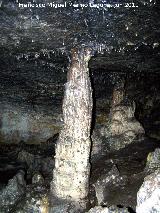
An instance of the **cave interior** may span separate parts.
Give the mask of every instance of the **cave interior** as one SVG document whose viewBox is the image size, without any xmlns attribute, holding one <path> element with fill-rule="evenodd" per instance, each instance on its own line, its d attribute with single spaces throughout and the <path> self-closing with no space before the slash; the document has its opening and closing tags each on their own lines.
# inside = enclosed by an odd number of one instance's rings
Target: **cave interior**
<svg viewBox="0 0 160 213">
<path fill-rule="evenodd" d="M 49 192 L 55 163 L 55 147 L 59 140 L 59 134 L 63 125 L 63 119 L 62 106 L 69 67 L 71 59 L 71 50 L 75 48 L 88 47 L 95 51 L 88 64 L 90 81 L 91 81 L 93 102 L 91 133 L 92 144 L 90 158 L 91 167 L 89 187 L 89 208 L 99 205 L 104 207 L 114 205 L 120 208 L 126 207 L 128 212 L 136 212 L 137 193 L 145 178 L 147 158 L 148 154 L 160 148 L 160 56 L 159 5 L 158 1 L 134 1 L 137 7 L 126 7 L 122 3 L 121 7 L 101 8 L 82 7 L 74 8 L 70 7 L 62 8 L 19 7 L 19 2 L 25 5 L 25 1 L 2 0 L 0 8 L 0 129 L 0 212 L 20 212 L 24 213 L 35 212 L 50 212 L 37 210 L 30 198 L 38 200 L 41 193 L 44 206 L 46 196 Z M 22 196 L 12 202 L 11 180 L 19 173 L 23 173 L 26 185 Z M 112 179 L 103 184 L 103 178 L 115 175 L 115 183 Z M 3 204 L 7 190 L 11 192 L 8 203 Z M 75 212 L 70 210 L 59 211 L 55 208 L 52 212 Z M 50 1 L 38 0 L 33 3 L 45 3 Z M 37 185 L 42 189 L 38 191 L 32 189 Z M 73 4 L 80 1 L 68 1 Z M 64 1 L 57 0 L 58 4 Z M 61 208 L 57 202 L 57 208 Z M 17 181 L 22 181 L 20 177 Z M 115 3 L 110 1 L 111 5 Z"/>
</svg>

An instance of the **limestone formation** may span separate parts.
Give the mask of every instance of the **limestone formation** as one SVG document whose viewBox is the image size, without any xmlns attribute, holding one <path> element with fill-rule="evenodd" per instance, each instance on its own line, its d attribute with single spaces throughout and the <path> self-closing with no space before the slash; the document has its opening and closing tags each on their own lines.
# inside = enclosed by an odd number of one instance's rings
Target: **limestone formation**
<svg viewBox="0 0 160 213">
<path fill-rule="evenodd" d="M 118 150 L 125 147 L 126 145 L 130 144 L 135 140 L 143 139 L 144 137 L 145 132 L 141 124 L 136 120 L 134 115 L 135 111 L 135 104 L 136 103 L 127 101 L 128 102 L 123 101 L 121 104 L 113 106 L 110 113 L 110 119 L 106 124 L 106 126 L 102 127 L 100 131 L 101 136 L 105 138 L 106 138 L 106 144 L 109 148 L 109 150 Z"/>
<path fill-rule="evenodd" d="M 98 179 L 94 185 L 95 189 L 96 196 L 98 203 L 98 205 L 106 205 L 107 203 L 107 201 L 110 195 L 110 188 L 114 189 L 118 187 L 124 185 L 122 186 L 126 185 L 127 181 L 127 177 L 125 175 L 121 176 L 118 169 L 115 164 L 110 171 L 103 175 Z"/>
<path fill-rule="evenodd" d="M 38 185 L 44 184 L 44 179 L 42 175 L 38 172 L 35 172 L 35 173 L 32 178 L 32 184 L 40 184 Z"/>
<path fill-rule="evenodd" d="M 32 213 L 30 212 L 39 213 L 49 213 L 49 205 L 48 192 L 44 185 L 38 184 L 34 184 L 32 185 L 28 185 L 26 191 L 26 195 L 22 198 L 21 202 L 17 203 L 16 208 L 16 209 L 15 213 Z"/>
<path fill-rule="evenodd" d="M 158 148 L 156 149 L 155 150 L 155 151 L 148 154 L 147 159 L 145 170 L 146 173 L 151 173 L 158 169 L 160 169 L 160 149 Z"/>
<path fill-rule="evenodd" d="M 28 168 L 27 173 L 27 177 L 30 178 L 34 175 L 34 173 L 38 171 L 48 175 L 48 177 L 51 173 L 52 175 L 52 171 L 54 167 L 54 162 L 53 158 L 49 157 L 44 158 L 46 157 L 39 155 L 35 155 L 28 152 L 24 150 L 23 150 L 18 153 L 17 161 L 21 163 L 25 163 L 26 164 Z"/>
<path fill-rule="evenodd" d="M 134 116 L 135 110 L 135 105 L 133 102 L 133 104 L 126 106 L 128 105 L 118 105 L 115 107 L 114 108 L 112 114 L 113 112 L 111 119 L 111 123 L 110 127 L 111 135 L 118 135 L 125 134 L 127 137 L 127 135 L 144 133 L 144 131 L 142 127 L 138 121 L 137 122 Z M 128 132 L 131 131 L 131 133 Z"/>
<path fill-rule="evenodd" d="M 91 155 L 92 161 L 96 161 L 97 160 L 103 156 L 104 156 L 106 152 L 108 149 L 107 144 L 105 142 L 105 137 L 102 137 L 99 129 L 97 128 L 98 129 L 94 130 L 91 139 L 92 137 L 92 150 Z"/>
<path fill-rule="evenodd" d="M 90 136 L 91 123 L 92 111 L 92 94 L 91 85 L 89 77 L 88 62 L 91 56 L 91 51 L 88 49 L 83 49 L 79 51 L 74 49 L 72 53 L 71 65 L 68 74 L 68 78 L 67 82 L 65 86 L 65 91 L 63 105 L 63 110 L 64 124 L 56 148 L 55 164 L 55 168 L 53 172 L 53 179 L 51 189 L 52 193 L 57 197 L 63 199 L 67 199 L 73 201 L 78 201 L 87 197 L 88 193 L 88 189 L 90 169 L 90 165 L 89 160 L 91 143 Z"/>
<path fill-rule="evenodd" d="M 26 183 L 24 179 L 24 171 L 20 170 L 12 179 L 10 179 L 6 187 L 0 191 L 0 212 L 3 213 L 7 212 L 11 212 L 12 209 L 17 202 L 21 201 L 22 198 L 25 193 L 26 185 Z"/>
<path fill-rule="evenodd" d="M 143 184 L 138 192 L 137 197 L 137 203 L 136 212 L 139 213 L 159 213 L 160 211 L 160 170 L 158 169 L 153 173 L 149 175 L 144 179 L 144 183 Z"/>
<path fill-rule="evenodd" d="M 105 207 L 97 206 L 95 207 L 91 209 L 90 209 L 88 213 L 129 213 L 129 210 L 128 212 L 127 208 L 119 208 L 115 206 L 112 206 L 108 208 L 109 207 Z"/>
<path fill-rule="evenodd" d="M 140 123 L 136 120 L 135 116 L 135 112 L 136 106 L 134 101 L 131 101 L 126 97 L 125 92 L 125 79 L 121 76 L 117 81 L 113 89 L 113 94 L 112 96 L 110 112 L 108 117 L 109 117 L 105 124 L 104 124 L 99 127 L 96 126 L 96 128 L 93 133 L 92 138 L 93 143 L 92 154 L 92 159 L 97 159 L 98 157 L 106 154 L 106 152 L 117 150 L 121 149 L 135 141 L 140 139 L 143 140 L 145 132 L 144 129 Z"/>
</svg>

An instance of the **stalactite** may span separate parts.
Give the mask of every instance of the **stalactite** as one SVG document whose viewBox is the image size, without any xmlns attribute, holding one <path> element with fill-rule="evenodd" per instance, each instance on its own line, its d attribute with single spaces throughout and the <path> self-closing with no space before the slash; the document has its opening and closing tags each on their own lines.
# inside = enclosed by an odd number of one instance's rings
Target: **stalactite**
<svg viewBox="0 0 160 213">
<path fill-rule="evenodd" d="M 78 201 L 87 197 L 88 193 L 88 189 L 90 169 L 90 165 L 89 160 L 91 144 L 90 135 L 92 112 L 92 91 L 89 76 L 88 62 L 91 56 L 91 50 L 82 48 L 79 52 L 76 48 L 72 52 L 72 56 L 71 65 L 68 74 L 68 78 L 67 82 L 65 86 L 65 91 L 63 103 L 63 112 L 64 124 L 60 134 L 59 141 L 56 146 L 55 167 L 53 174 L 53 178 L 51 190 L 54 195 L 59 198 L 63 199 L 67 199 L 73 201 Z"/>
</svg>

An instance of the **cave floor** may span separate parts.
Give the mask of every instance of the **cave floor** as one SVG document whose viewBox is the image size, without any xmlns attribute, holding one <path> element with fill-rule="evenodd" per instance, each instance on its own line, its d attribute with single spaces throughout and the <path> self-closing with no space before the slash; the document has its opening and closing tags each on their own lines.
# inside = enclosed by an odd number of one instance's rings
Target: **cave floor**
<svg viewBox="0 0 160 213">
<path fill-rule="evenodd" d="M 92 193 L 94 193 L 94 189 L 92 188 L 92 184 L 94 184 L 98 179 L 102 177 L 109 172 L 114 164 L 118 168 L 120 177 L 122 177 L 125 179 L 124 183 L 115 186 L 114 184 L 108 184 L 104 192 L 104 196 L 105 200 L 104 205 L 111 206 L 111 205 L 124 206 L 131 208 L 135 210 L 137 197 L 137 193 L 139 189 L 142 184 L 144 179 L 147 174 L 144 170 L 146 163 L 147 159 L 147 155 L 151 152 L 153 152 L 156 148 L 160 148 L 160 144 L 158 140 L 146 138 L 143 141 L 131 144 L 121 150 L 110 153 L 106 153 L 106 156 L 104 156 L 96 162 L 92 164 L 92 168 L 91 179 L 90 184 Z M 135 211 L 130 211 L 133 212 Z"/>
<path fill-rule="evenodd" d="M 144 170 L 148 153 L 153 152 L 156 148 L 160 148 L 160 144 L 159 141 L 148 138 L 140 142 L 132 144 L 121 150 L 113 152 L 108 153 L 97 161 L 92 162 L 90 184 L 90 190 L 91 206 L 97 205 L 97 202 L 93 185 L 97 180 L 97 179 L 101 178 L 109 172 L 114 164 L 118 168 L 120 176 L 126 179 L 123 184 L 116 185 L 112 184 L 107 185 L 107 187 L 104 192 L 105 202 L 103 204 L 109 206 L 114 205 L 130 207 L 135 210 L 136 203 L 137 197 L 137 193 L 139 189 L 143 182 L 146 173 Z M 0 189 L 4 187 L 11 178 L 21 169 L 26 171 L 27 167 L 25 163 L 21 163 L 17 161 L 17 156 L 20 151 L 24 150 L 34 155 L 39 155 L 42 159 L 48 157 L 53 157 L 54 147 L 52 146 L 26 145 L 21 146 L 19 145 L 8 145 L 0 144 Z M 42 174 L 44 178 L 49 174 Z M 27 184 L 31 184 L 30 180 L 27 180 Z M 50 179 L 52 178 L 52 174 L 50 174 Z M 46 184 L 48 187 L 49 189 L 49 184 Z M 46 180 L 49 181 L 49 179 Z"/>
</svg>

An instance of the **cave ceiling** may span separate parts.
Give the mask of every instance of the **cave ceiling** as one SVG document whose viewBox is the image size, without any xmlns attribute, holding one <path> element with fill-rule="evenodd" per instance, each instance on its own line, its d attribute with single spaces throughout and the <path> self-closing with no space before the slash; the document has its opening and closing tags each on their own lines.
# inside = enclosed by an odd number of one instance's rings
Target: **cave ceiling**
<svg viewBox="0 0 160 213">
<path fill-rule="evenodd" d="M 18 0 L 0 0 L 0 70 L 1 74 L 0 79 L 2 92 L 0 97 L 7 98 L 8 91 L 13 94 L 10 97 L 14 98 L 17 91 L 16 101 L 20 99 L 32 101 L 32 96 L 37 96 L 45 94 L 45 91 L 57 99 L 62 96 L 63 86 L 66 80 L 66 75 L 67 69 L 70 59 L 70 50 L 74 47 L 90 47 L 95 51 L 95 55 L 90 61 L 89 66 L 93 72 L 97 69 L 101 69 L 112 72 L 136 72 L 159 73 L 160 61 L 160 21 L 159 17 L 160 11 L 160 6 L 158 1 L 141 0 L 133 1 L 129 8 L 127 5 L 128 1 L 107 1 L 111 7 L 107 6 L 98 8 L 88 7 L 73 7 L 73 3 L 86 3 L 86 1 L 67 1 L 65 8 L 41 7 L 19 7 L 19 3 L 24 4 L 28 1 Z M 47 4 L 53 2 L 48 0 L 33 0 L 33 4 Z M 62 1 L 54 1 L 57 3 L 65 3 Z M 120 7 L 116 7 L 116 3 L 120 3 Z M 19 89 L 24 92 L 18 93 Z"/>
</svg>

